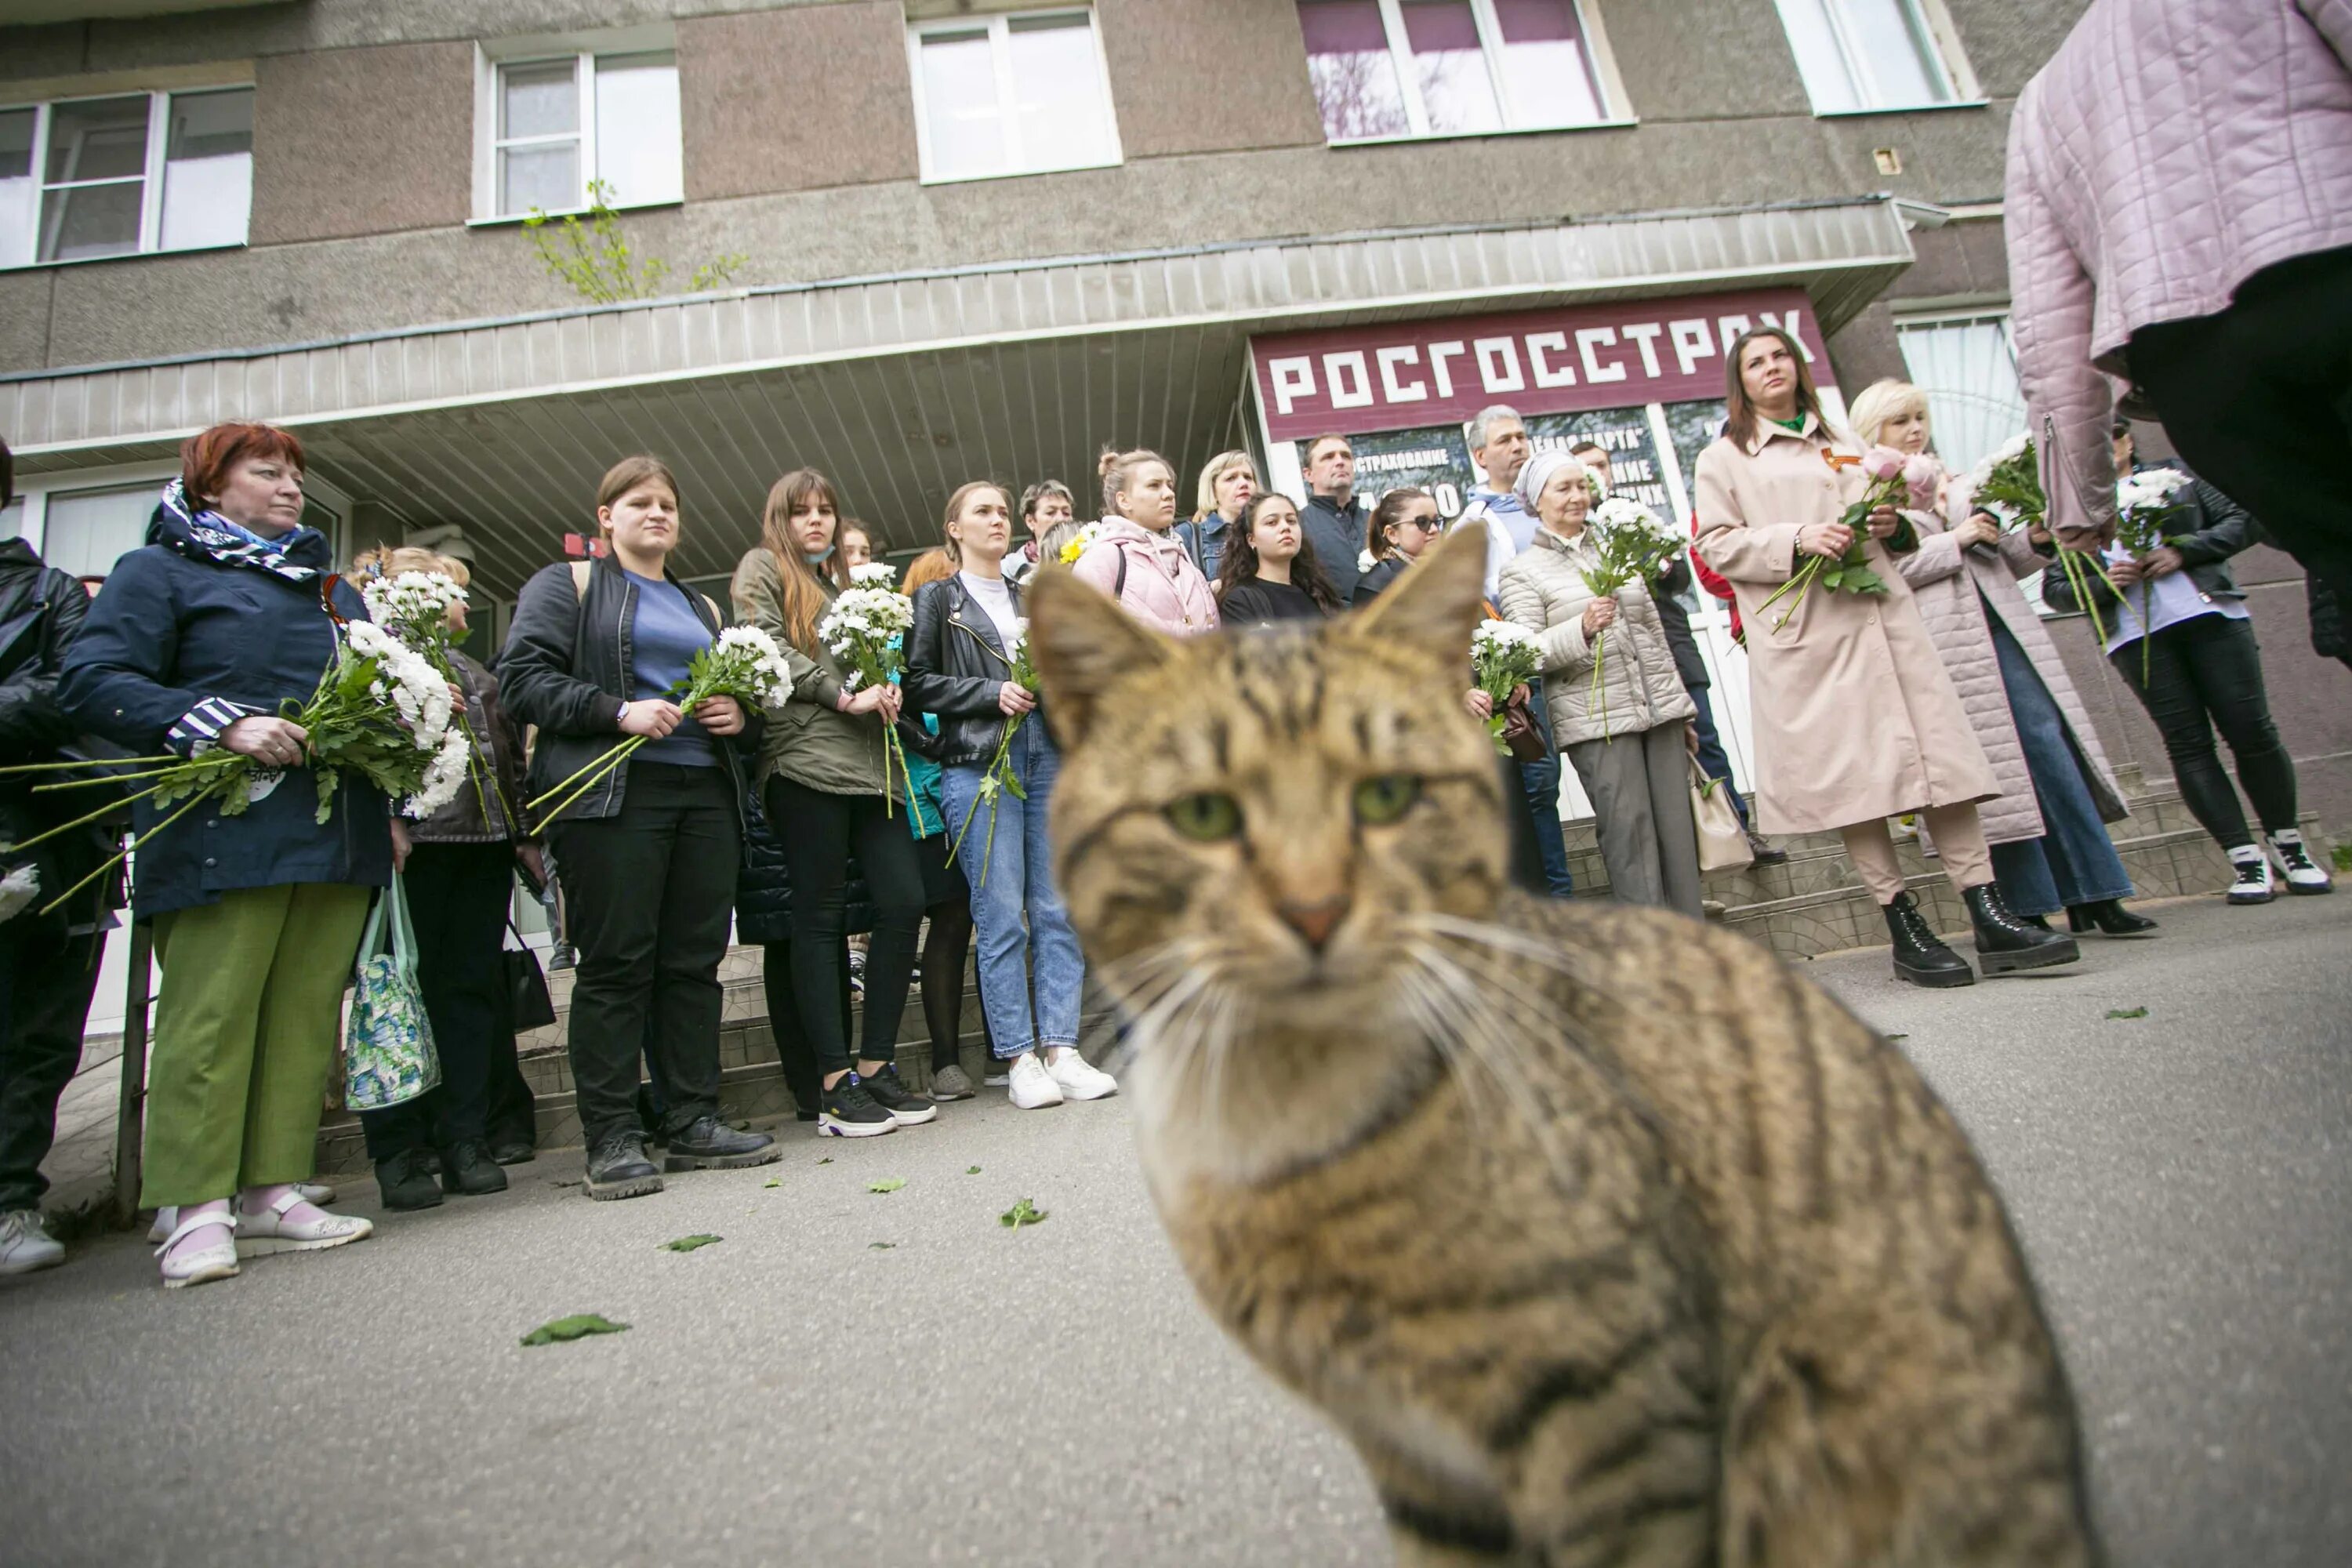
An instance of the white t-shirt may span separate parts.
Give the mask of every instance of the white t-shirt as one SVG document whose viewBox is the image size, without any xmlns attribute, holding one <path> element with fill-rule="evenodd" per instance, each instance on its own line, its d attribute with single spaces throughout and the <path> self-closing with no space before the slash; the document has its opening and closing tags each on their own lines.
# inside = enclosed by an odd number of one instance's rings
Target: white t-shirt
<svg viewBox="0 0 2352 1568">
<path fill-rule="evenodd" d="M 959 578 L 968 594 L 996 626 L 1003 647 L 1010 651 L 1014 639 L 1017 616 L 1008 586 L 1002 578 L 983 578 L 966 571 L 959 573 Z"/>
</svg>

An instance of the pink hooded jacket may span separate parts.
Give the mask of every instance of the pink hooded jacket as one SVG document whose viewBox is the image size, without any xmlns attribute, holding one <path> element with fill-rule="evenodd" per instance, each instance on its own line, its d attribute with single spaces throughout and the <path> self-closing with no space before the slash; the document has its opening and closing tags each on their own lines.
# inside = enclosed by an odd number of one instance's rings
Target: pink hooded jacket
<svg viewBox="0 0 2352 1568">
<path fill-rule="evenodd" d="M 1213 593 L 1172 530 L 1156 534 L 1124 518 L 1113 517 L 1099 521 L 1097 536 L 1072 568 L 1077 578 L 1107 595 L 1115 594 L 1130 616 L 1171 635 L 1181 637 L 1214 630 L 1220 622 Z M 1123 588 L 1118 584 L 1121 555 L 1128 562 Z"/>
<path fill-rule="evenodd" d="M 2137 328 L 2221 312 L 2246 279 L 2274 263 L 2352 244 L 2352 0 L 2095 0 L 2063 44 L 2019 96 L 2009 141 L 2004 215 L 2017 358 L 2053 529 L 2071 540 L 2114 521 L 2113 392 L 2103 372 L 2128 380 L 2126 345 Z"/>
</svg>

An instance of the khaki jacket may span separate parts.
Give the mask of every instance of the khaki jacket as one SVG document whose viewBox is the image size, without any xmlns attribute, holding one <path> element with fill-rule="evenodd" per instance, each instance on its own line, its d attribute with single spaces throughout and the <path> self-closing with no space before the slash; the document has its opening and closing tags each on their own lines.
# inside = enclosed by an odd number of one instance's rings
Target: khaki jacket
<svg viewBox="0 0 2352 1568">
<path fill-rule="evenodd" d="M 898 768 L 887 763 L 884 721 L 877 714 L 843 714 L 835 706 L 843 688 L 843 672 L 821 643 L 812 657 L 787 638 L 779 603 L 782 585 L 776 556 L 761 546 L 744 554 L 730 586 L 737 621 L 758 627 L 773 638 L 792 669 L 793 693 L 781 713 L 772 713 L 761 739 L 756 782 L 763 789 L 769 778 L 779 775 L 824 794 L 904 797 L 904 785 Z M 826 584 L 828 602 L 836 591 Z"/>
<path fill-rule="evenodd" d="M 1541 643 L 1545 697 L 1558 745 L 1636 734 L 1694 718 L 1696 707 L 1681 681 L 1655 605 L 1645 584 L 1631 583 L 1617 591 L 1618 618 L 1601 639 L 1599 690 L 1593 683 L 1594 651 L 1584 632 L 1581 616 L 1594 597 L 1582 572 L 1598 563 L 1588 534 L 1570 542 L 1539 526 L 1530 547 L 1504 566 L 1497 584 L 1503 616 L 1536 633 Z"/>
</svg>

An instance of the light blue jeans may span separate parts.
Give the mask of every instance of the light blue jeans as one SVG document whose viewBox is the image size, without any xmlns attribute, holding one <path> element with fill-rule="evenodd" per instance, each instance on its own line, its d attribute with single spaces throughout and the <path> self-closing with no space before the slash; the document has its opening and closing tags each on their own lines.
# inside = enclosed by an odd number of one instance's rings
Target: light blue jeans
<svg viewBox="0 0 2352 1568">
<path fill-rule="evenodd" d="M 1085 961 L 1051 874 L 1045 821 L 1060 760 L 1040 720 L 1033 715 L 1014 732 L 1009 765 L 1027 794 L 1025 801 L 1004 789 L 995 798 L 992 840 L 990 803 L 979 798 L 986 764 L 948 766 L 940 775 L 945 824 L 951 841 L 969 813 L 971 826 L 955 853 L 971 889 L 982 1004 L 997 1058 L 1009 1060 L 1036 1047 L 1075 1047 L 1078 1039 Z M 1036 1005 L 1031 1004 L 1033 971 Z"/>
</svg>

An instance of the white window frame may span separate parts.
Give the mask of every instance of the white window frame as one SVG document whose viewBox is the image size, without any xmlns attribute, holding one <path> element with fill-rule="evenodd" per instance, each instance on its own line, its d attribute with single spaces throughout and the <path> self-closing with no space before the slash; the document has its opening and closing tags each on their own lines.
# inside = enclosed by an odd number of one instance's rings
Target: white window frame
<svg viewBox="0 0 2352 1568">
<path fill-rule="evenodd" d="M 982 180 L 1026 177 L 1123 165 L 1124 158 L 1099 17 L 1092 5 L 1042 5 L 1015 11 L 908 21 L 907 35 L 908 60 L 911 81 L 921 184 L 961 184 Z M 1096 162 L 1039 168 L 1025 166 L 1017 113 L 1013 112 L 1017 90 L 1011 66 L 1009 38 L 1013 22 L 1078 15 L 1085 16 L 1093 48 L 1106 123 L 1108 156 Z M 937 172 L 925 98 L 921 52 L 925 37 L 943 33 L 967 33 L 983 29 L 989 37 L 1001 114 L 1011 167 L 990 174 L 947 174 Z"/>
<path fill-rule="evenodd" d="M 1600 118 L 1579 125 L 1512 125 L 1513 109 L 1508 82 L 1500 62 L 1504 46 L 1492 0 L 1469 0 L 1489 79 L 1504 124 L 1486 131 L 1433 131 L 1413 64 L 1414 58 L 1406 31 L 1400 0 L 1376 0 L 1407 114 L 1409 128 L 1403 134 L 1327 139 L 1327 146 L 1345 147 L 1496 135 L 1566 134 L 1588 130 L 1632 126 L 1638 121 L 1620 107 L 1626 96 L 1608 50 L 1603 31 L 1594 8 L 1583 0 L 1567 0 L 1574 12 L 1601 113 Z"/>
<path fill-rule="evenodd" d="M 16 475 L 16 500 L 23 505 L 17 535 L 47 558 L 47 502 L 52 496 L 68 496 L 87 491 L 117 489 L 142 483 L 152 483 L 159 499 L 163 483 L 181 472 L 181 464 L 172 458 L 88 468 Z M 331 540 L 336 560 L 342 560 L 351 527 L 352 499 L 347 490 L 305 469 L 303 487 L 306 501 L 315 500 L 336 515 L 337 527 Z"/>
<path fill-rule="evenodd" d="M 1807 86 L 1808 101 L 1816 118 L 1836 118 L 1875 114 L 1927 112 L 1986 107 L 1989 102 L 1965 56 L 1942 0 L 1891 0 L 1905 10 L 1916 36 L 1927 41 L 1930 61 L 1951 96 L 1942 100 L 1916 103 L 1871 103 L 1846 109 L 1823 109 L 1811 102 L 1811 87 Z M 1849 82 L 1858 89 L 1876 87 L 1867 56 L 1849 35 L 1837 0 L 1827 0 L 1822 8 Z M 1794 35 L 1789 31 L 1786 15 L 1777 0 L 1774 8 L 1801 80 L 1803 74 Z"/>
<path fill-rule="evenodd" d="M 529 213 L 501 214 L 498 207 L 499 152 L 503 148 L 576 140 L 581 149 L 579 201 L 574 205 L 543 209 L 550 216 L 581 215 L 592 210 L 587 186 L 601 176 L 596 146 L 596 61 L 601 58 L 667 53 L 677 71 L 675 36 L 666 25 L 589 34 L 476 43 L 474 214 L 468 226 L 523 224 Z M 503 139 L 499 135 L 501 75 L 507 68 L 555 63 L 571 60 L 580 114 L 578 135 Z M 615 211 L 683 205 L 682 195 L 646 200 L 630 200 L 625 192 L 612 205 Z M 683 175 L 683 80 L 681 77 L 680 170 Z"/>
<path fill-rule="evenodd" d="M 216 244 L 163 248 L 161 244 L 164 182 L 166 177 L 172 100 L 230 91 L 255 92 L 253 82 L 230 80 L 214 84 L 157 89 L 134 89 L 79 93 L 32 102 L 0 102 L 0 113 L 35 110 L 30 172 L 35 187 L 28 254 L 22 259 L 0 258 L 0 271 L 126 260 L 143 257 L 241 248 L 249 244 L 249 209 L 247 238 Z M 137 248 L 110 256 L 39 259 L 40 238 L 48 192 L 131 183 L 131 176 L 50 184 L 47 176 L 48 143 L 57 109 L 75 104 L 144 97 L 149 100 L 144 161 L 140 179 L 144 181 Z"/>
</svg>

